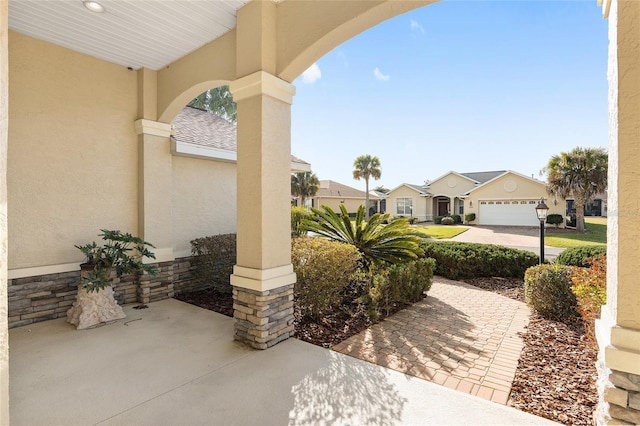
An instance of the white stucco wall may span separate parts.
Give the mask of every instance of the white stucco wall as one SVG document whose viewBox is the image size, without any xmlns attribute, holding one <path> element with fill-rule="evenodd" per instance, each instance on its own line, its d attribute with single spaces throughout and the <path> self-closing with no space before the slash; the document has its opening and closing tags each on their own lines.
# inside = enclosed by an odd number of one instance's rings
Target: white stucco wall
<svg viewBox="0 0 640 426">
<path fill-rule="evenodd" d="M 191 251 L 190 241 L 193 239 L 218 234 L 231 233 L 236 231 L 236 164 L 185 157 L 174 156 L 172 160 L 173 177 L 172 202 L 173 232 L 174 252 L 177 257 L 188 256 Z"/>
<path fill-rule="evenodd" d="M 11 82 L 9 89 L 9 116 L 10 122 L 8 142 L 9 269 L 68 263 L 82 260 L 82 254 L 73 246 L 96 239 L 101 227 L 137 233 L 137 138 L 133 126 L 137 111 L 137 76 L 134 71 L 10 31 L 9 36 L 9 70 Z"/>
</svg>

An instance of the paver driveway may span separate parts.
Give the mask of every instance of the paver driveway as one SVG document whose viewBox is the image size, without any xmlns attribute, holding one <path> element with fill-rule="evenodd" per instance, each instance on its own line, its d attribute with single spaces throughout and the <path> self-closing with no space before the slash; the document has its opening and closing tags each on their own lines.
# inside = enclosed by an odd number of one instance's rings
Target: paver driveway
<svg viewBox="0 0 640 426">
<path fill-rule="evenodd" d="M 333 350 L 364 360 L 434 382 L 441 385 L 503 404 L 507 403 L 519 356 L 523 346 L 522 339 L 518 335 L 528 324 L 530 312 L 524 303 L 463 283 L 434 276 L 433 286 L 425 299 L 335 346 Z"/>
</svg>

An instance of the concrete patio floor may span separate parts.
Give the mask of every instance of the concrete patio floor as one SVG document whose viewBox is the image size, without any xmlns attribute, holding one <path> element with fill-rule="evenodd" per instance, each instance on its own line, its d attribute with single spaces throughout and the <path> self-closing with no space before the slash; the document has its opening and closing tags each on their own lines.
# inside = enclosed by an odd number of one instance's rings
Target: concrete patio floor
<svg viewBox="0 0 640 426">
<path fill-rule="evenodd" d="M 453 424 L 553 424 L 545 419 L 443 387 L 430 382 L 293 339 L 284 342 L 267 351 L 256 351 L 234 341 L 232 319 L 176 300 L 167 300 L 150 304 L 149 309 L 134 310 L 131 305 L 125 307 L 126 319 L 91 330 L 78 331 L 61 319 L 12 329 L 10 333 L 10 412 L 12 425 L 271 425 L 334 424 L 338 425 Z"/>
</svg>

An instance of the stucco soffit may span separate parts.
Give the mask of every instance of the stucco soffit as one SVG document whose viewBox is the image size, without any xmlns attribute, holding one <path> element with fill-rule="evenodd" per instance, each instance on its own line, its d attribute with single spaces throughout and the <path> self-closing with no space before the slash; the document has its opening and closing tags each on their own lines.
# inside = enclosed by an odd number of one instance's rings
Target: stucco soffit
<svg viewBox="0 0 640 426">
<path fill-rule="evenodd" d="M 134 125 L 137 135 L 143 134 L 164 137 L 170 137 L 171 133 L 171 124 L 159 122 L 154 121 L 145 119 L 140 119 L 135 121 Z"/>
<path fill-rule="evenodd" d="M 264 71 L 260 71 L 241 78 L 230 83 L 229 88 L 236 102 L 249 98 L 262 95 L 266 95 L 274 98 L 286 103 L 291 104 L 296 91 L 295 86 L 275 76 Z"/>
</svg>

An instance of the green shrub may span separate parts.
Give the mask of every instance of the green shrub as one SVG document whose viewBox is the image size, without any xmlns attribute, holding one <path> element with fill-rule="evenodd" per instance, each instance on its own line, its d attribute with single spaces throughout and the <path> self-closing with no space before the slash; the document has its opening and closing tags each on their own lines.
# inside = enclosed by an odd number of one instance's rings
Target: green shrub
<svg viewBox="0 0 640 426">
<path fill-rule="evenodd" d="M 305 235 L 307 232 L 299 228 L 303 220 L 311 218 L 313 215 L 309 210 L 304 207 L 291 207 L 291 234 L 294 236 L 298 236 Z"/>
<path fill-rule="evenodd" d="M 195 239 L 191 241 L 193 259 L 192 263 L 197 278 L 202 282 L 213 287 L 220 292 L 232 293 L 232 288 L 229 282 L 229 278 L 233 271 L 233 267 L 236 263 L 236 234 L 223 234 L 219 235 Z"/>
<path fill-rule="evenodd" d="M 371 284 L 368 292 L 361 300 L 365 304 L 369 319 L 375 322 L 382 316 L 388 316 L 408 304 L 421 300 L 427 291 L 431 288 L 435 261 L 429 258 L 425 258 L 405 263 L 400 263 L 383 268 L 377 268 L 371 271 Z"/>
<path fill-rule="evenodd" d="M 443 217 L 441 220 L 441 224 L 444 225 L 452 225 L 456 222 L 455 221 L 452 217 L 446 216 L 448 217 Z"/>
<path fill-rule="evenodd" d="M 320 238 L 312 237 L 298 237 L 292 239 L 292 263 L 297 277 L 297 281 L 294 286 L 294 299 L 302 315 L 317 320 L 327 312 L 338 309 L 343 301 L 343 293 L 355 276 L 361 257 L 358 251 L 354 246 Z"/>
<path fill-rule="evenodd" d="M 465 221 L 468 223 L 474 221 L 476 218 L 476 214 L 474 213 L 467 213 L 469 214 L 465 214 Z"/>
<path fill-rule="evenodd" d="M 606 254 L 606 246 L 602 245 L 594 245 L 592 246 L 582 246 L 570 248 L 565 250 L 556 257 L 556 262 L 562 265 L 585 267 L 589 266 L 588 258 L 595 257 L 602 254 Z"/>
<path fill-rule="evenodd" d="M 526 271 L 524 279 L 525 299 L 526 304 L 546 318 L 555 319 L 562 319 L 576 315 L 577 302 L 576 297 L 572 291 L 572 285 L 571 276 L 573 272 L 573 268 L 568 266 L 556 264 L 544 264 L 531 267 Z"/>
<path fill-rule="evenodd" d="M 557 229 L 559 224 L 562 224 L 564 220 L 563 216 L 559 214 L 549 214 L 546 218 L 546 223 L 555 225 Z"/>
<path fill-rule="evenodd" d="M 436 216 L 434 219 L 434 224 L 442 224 L 442 219 L 446 216 Z"/>
<path fill-rule="evenodd" d="M 450 216 L 454 221 L 455 224 L 461 224 L 462 222 L 462 217 L 460 215 L 456 214 Z"/>
<path fill-rule="evenodd" d="M 487 276 L 504 277 L 523 277 L 528 267 L 538 264 L 538 256 L 531 252 L 495 245 L 471 243 L 426 241 L 422 245 L 426 257 L 430 257 L 436 260 L 435 274 L 443 276 L 451 279 L 481 277 Z"/>
</svg>

